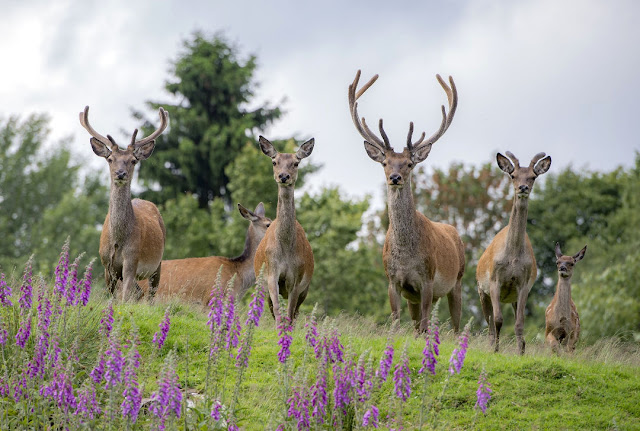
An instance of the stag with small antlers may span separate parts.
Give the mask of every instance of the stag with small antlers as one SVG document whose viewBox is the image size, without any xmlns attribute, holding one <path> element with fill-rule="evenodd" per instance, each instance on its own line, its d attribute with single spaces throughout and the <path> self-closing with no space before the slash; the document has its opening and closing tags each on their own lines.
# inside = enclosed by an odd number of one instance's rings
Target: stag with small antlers
<svg viewBox="0 0 640 431">
<path fill-rule="evenodd" d="M 464 247 L 457 230 L 451 225 L 431 221 L 416 209 L 411 189 L 411 176 L 413 167 L 427 158 L 433 145 L 449 128 L 457 107 L 457 92 L 453 79 L 449 77 L 450 86 L 437 74 L 437 79 L 447 95 L 449 106 L 449 112 L 442 106 L 442 121 L 438 130 L 426 140 L 424 131 L 417 141 L 413 142 L 413 125 L 411 121 L 405 149 L 399 153 L 394 151 L 383 128 L 383 120 L 379 119 L 380 138 L 369 129 L 364 118 L 360 119 L 357 110 L 357 101 L 362 95 L 377 79 L 377 74 L 356 92 L 360 76 L 359 70 L 348 91 L 349 106 L 354 125 L 364 140 L 364 147 L 369 157 L 383 166 L 387 183 L 389 223 L 383 250 L 383 263 L 389 282 L 388 292 L 393 319 L 398 319 L 401 311 L 401 296 L 406 298 L 411 317 L 417 330 L 426 332 L 433 302 L 446 295 L 453 328 L 458 333 L 461 315 L 461 281 L 465 266 Z"/>
<path fill-rule="evenodd" d="M 235 274 L 233 290 L 236 299 L 243 297 L 247 291 L 255 282 L 254 259 L 257 248 L 271 222 L 269 218 L 265 216 L 265 211 L 262 201 L 253 212 L 238 204 L 238 209 L 242 217 L 250 221 L 246 236 L 244 251 L 241 255 L 234 258 L 214 256 L 167 260 L 162 260 L 162 273 L 156 295 L 161 298 L 170 298 L 181 297 L 204 306 L 209 303 L 212 287 L 216 280 L 219 271 L 222 266 L 221 285 L 225 287 Z M 139 284 L 144 291 L 148 290 L 148 283 L 143 279 Z"/>
<path fill-rule="evenodd" d="M 551 165 L 551 157 L 542 152 L 535 155 L 527 167 L 521 167 L 517 158 L 510 152 L 505 152 L 509 158 L 497 153 L 497 163 L 500 169 L 510 176 L 515 192 L 514 201 L 508 225 L 497 234 L 478 261 L 476 276 L 482 311 L 489 328 L 489 336 L 496 352 L 499 350 L 499 337 L 503 319 L 500 303 L 511 303 L 515 314 L 515 331 L 520 355 L 525 353 L 524 326 L 525 308 L 529 292 L 537 276 L 536 262 L 533 251 L 526 229 L 529 195 L 538 176 L 547 172 Z"/>
<path fill-rule="evenodd" d="M 114 296 L 118 281 L 122 281 L 122 300 L 125 301 L 132 292 L 136 299 L 140 298 L 142 293 L 135 283 L 136 279 L 149 279 L 151 287 L 149 291 L 149 299 L 153 299 L 159 281 L 166 234 L 163 220 L 156 206 L 149 201 L 138 199 L 131 199 L 131 182 L 136 164 L 148 158 L 153 152 L 156 138 L 164 131 L 168 124 L 168 114 L 163 108 L 159 108 L 160 126 L 152 134 L 140 140 L 136 140 L 138 129 L 133 132 L 130 145 L 123 151 L 109 134 L 105 137 L 95 131 L 88 120 L 89 107 L 87 105 L 79 115 L 81 125 L 91 134 L 90 143 L 95 154 L 106 159 L 109 165 L 111 181 L 109 209 L 101 232 L 99 252 L 102 264 L 105 268 L 105 281 L 108 289 Z"/>
<path fill-rule="evenodd" d="M 279 302 L 279 295 L 288 300 L 287 317 L 291 323 L 297 315 L 300 306 L 306 298 L 314 269 L 313 253 L 303 228 L 296 219 L 294 199 L 294 187 L 297 179 L 299 162 L 310 155 L 314 146 L 314 138 L 302 144 L 296 153 L 279 153 L 267 139 L 260 135 L 259 144 L 264 154 L 271 158 L 275 180 L 278 186 L 278 198 L 276 218 L 270 225 L 258 247 L 254 262 L 254 269 L 257 277 L 264 264 L 264 276 L 267 282 L 270 308 L 276 322 L 276 327 L 280 327 L 281 321 Z"/>
<path fill-rule="evenodd" d="M 580 322 L 577 309 L 571 297 L 571 279 L 573 272 L 574 266 L 578 261 L 582 260 L 586 252 L 587 245 L 576 254 L 572 256 L 563 255 L 559 243 L 556 243 L 555 249 L 556 261 L 558 272 L 558 281 L 555 294 L 545 313 L 546 326 L 545 335 L 545 341 L 551 347 L 554 352 L 559 353 L 561 348 L 569 352 L 573 352 L 580 335 Z"/>
</svg>

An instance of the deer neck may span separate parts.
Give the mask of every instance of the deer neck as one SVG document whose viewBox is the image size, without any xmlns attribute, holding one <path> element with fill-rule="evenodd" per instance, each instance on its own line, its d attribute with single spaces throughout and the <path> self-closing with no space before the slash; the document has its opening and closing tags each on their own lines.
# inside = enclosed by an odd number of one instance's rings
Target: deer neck
<svg viewBox="0 0 640 431">
<path fill-rule="evenodd" d="M 556 292 L 556 306 L 557 312 L 560 317 L 565 317 L 569 318 L 571 310 L 570 303 L 571 305 L 571 278 L 564 278 L 559 276 Z"/>
<path fill-rule="evenodd" d="M 514 202 L 509 221 L 509 228 L 506 240 L 506 250 L 507 254 L 512 255 L 520 253 L 524 248 L 525 244 L 526 228 L 528 209 L 528 199 L 518 198 L 516 195 Z"/>
<path fill-rule="evenodd" d="M 241 279 L 244 287 L 251 284 L 255 281 L 255 273 L 253 264 L 257 248 L 260 240 L 256 238 L 256 235 L 252 225 L 250 225 L 246 235 L 244 251 L 241 255 L 230 260 L 236 265 L 236 271 Z"/>
<path fill-rule="evenodd" d="M 295 223 L 296 219 L 294 197 L 294 190 L 293 186 L 286 187 L 284 186 L 278 186 L 278 200 L 276 218 L 277 222 L 275 232 L 276 238 L 283 247 L 294 247 L 296 235 Z"/>
<path fill-rule="evenodd" d="M 133 229 L 134 213 L 131 201 L 131 196 L 130 185 L 122 186 L 117 186 L 112 184 L 110 193 L 109 214 L 110 226 L 109 226 L 111 238 L 114 243 L 121 243 L 129 237 Z"/>
<path fill-rule="evenodd" d="M 388 199 L 389 229 L 392 233 L 394 239 L 397 244 L 401 244 L 403 248 L 410 250 L 414 249 L 418 241 L 416 233 L 417 219 L 415 205 L 411 188 L 410 180 L 402 187 L 395 187 L 388 185 L 387 189 Z"/>
</svg>

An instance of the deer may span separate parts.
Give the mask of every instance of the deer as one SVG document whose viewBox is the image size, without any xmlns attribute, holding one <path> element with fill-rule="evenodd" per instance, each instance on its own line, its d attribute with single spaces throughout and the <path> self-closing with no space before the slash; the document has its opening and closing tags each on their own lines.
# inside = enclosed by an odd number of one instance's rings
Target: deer
<svg viewBox="0 0 640 431">
<path fill-rule="evenodd" d="M 525 341 L 523 336 L 526 302 L 531 288 L 537 276 L 537 268 L 532 246 L 526 231 L 529 197 L 537 177 L 547 172 L 551 165 L 551 157 L 542 152 L 535 155 L 527 167 L 521 167 L 518 160 L 511 152 L 506 151 L 508 158 L 498 152 L 496 157 L 498 166 L 502 171 L 509 175 L 515 192 L 508 225 L 499 231 L 481 256 L 477 265 L 476 276 L 482 311 L 489 328 L 489 336 L 495 352 L 499 352 L 499 338 L 503 320 L 500 303 L 511 303 L 515 314 L 515 331 L 520 355 L 525 354 Z"/>
<path fill-rule="evenodd" d="M 146 200 L 138 199 L 131 199 L 131 183 L 136 164 L 150 157 L 154 149 L 156 138 L 161 135 L 168 125 L 168 112 L 159 107 L 160 126 L 147 137 L 136 140 L 138 129 L 134 130 L 130 143 L 126 149 L 122 150 L 110 135 L 105 137 L 95 131 L 89 122 L 89 106 L 79 113 L 80 123 L 91 135 L 90 142 L 93 152 L 107 160 L 110 173 L 110 194 L 109 207 L 100 237 L 99 255 L 105 270 L 105 281 L 110 294 L 115 295 L 118 280 L 122 282 L 122 297 L 123 303 L 131 293 L 136 300 L 141 298 L 142 293 L 134 281 L 148 278 L 151 286 L 147 296 L 152 302 L 160 279 L 161 265 L 166 235 L 166 231 L 162 217 L 156 205 Z"/>
<path fill-rule="evenodd" d="M 237 204 L 238 209 L 242 217 L 250 221 L 246 236 L 244 249 L 241 255 L 232 258 L 216 256 L 189 258 L 162 261 L 162 273 L 156 295 L 165 298 L 180 296 L 192 302 L 207 306 L 210 299 L 212 287 L 217 279 L 218 271 L 221 270 L 221 285 L 226 286 L 235 274 L 233 293 L 236 299 L 241 299 L 255 282 L 254 259 L 257 248 L 271 222 L 265 215 L 264 205 L 261 201 L 253 212 L 241 205 Z M 146 291 L 149 284 L 143 280 L 139 284 L 142 289 Z"/>
<path fill-rule="evenodd" d="M 546 323 L 545 334 L 545 341 L 551 347 L 553 352 L 559 353 L 561 347 L 566 351 L 573 352 L 578 341 L 580 333 L 580 322 L 577 309 L 571 297 L 571 278 L 573 274 L 574 266 L 578 261 L 582 260 L 586 252 L 587 247 L 586 245 L 579 252 L 572 256 L 563 255 L 559 243 L 556 243 L 555 247 L 556 263 L 558 270 L 558 280 L 554 297 L 545 312 L 545 319 Z"/>
<path fill-rule="evenodd" d="M 364 139 L 365 151 L 372 160 L 381 164 L 384 170 L 387 188 L 387 201 L 389 224 L 383 248 L 383 265 L 389 282 L 388 293 L 393 320 L 398 320 L 401 312 L 401 296 L 406 299 L 410 315 L 418 332 L 426 332 L 433 304 L 440 298 L 447 296 L 452 326 L 457 334 L 461 316 L 461 281 L 465 267 L 464 245 L 456 229 L 450 225 L 432 221 L 416 209 L 411 187 L 411 175 L 415 166 L 427 158 L 434 143 L 442 137 L 449 127 L 455 114 L 458 100 L 457 91 L 453 78 L 449 77 L 450 87 L 439 75 L 435 76 L 446 93 L 449 104 L 449 112 L 442 106 L 442 119 L 439 129 L 430 137 L 425 140 L 425 132 L 414 143 L 412 139 L 414 124 L 410 122 L 406 145 L 402 152 L 395 152 L 383 127 L 383 119 L 378 120 L 381 138 L 370 130 L 364 118 L 360 119 L 357 110 L 357 101 L 379 77 L 375 75 L 360 90 L 356 91 L 361 73 L 358 69 L 354 80 L 348 89 L 348 99 L 351 116 L 356 129 Z"/>
<path fill-rule="evenodd" d="M 268 303 L 278 329 L 281 325 L 282 317 L 280 311 L 279 295 L 288 300 L 286 314 L 291 324 L 298 315 L 299 308 L 306 298 L 314 269 L 314 259 L 312 249 L 303 228 L 297 220 L 294 199 L 294 188 L 298 174 L 298 167 L 301 160 L 310 156 L 314 147 L 314 137 L 303 143 L 295 153 L 279 153 L 270 141 L 259 135 L 259 144 L 262 152 L 272 160 L 274 178 L 278 187 L 278 200 L 275 220 L 271 223 L 257 249 L 254 264 L 254 269 L 256 276 L 262 271 L 268 287 Z"/>
</svg>

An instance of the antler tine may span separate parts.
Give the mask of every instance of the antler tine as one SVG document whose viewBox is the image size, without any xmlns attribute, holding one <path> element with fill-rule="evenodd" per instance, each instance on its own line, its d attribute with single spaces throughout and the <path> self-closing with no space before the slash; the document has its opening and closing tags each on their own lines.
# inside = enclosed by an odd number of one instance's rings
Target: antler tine
<svg viewBox="0 0 640 431">
<path fill-rule="evenodd" d="M 452 77 L 449 75 L 450 88 L 438 73 L 436 77 L 438 81 L 444 90 L 447 96 L 449 105 L 449 112 L 447 113 L 445 106 L 442 104 L 442 121 L 438 131 L 426 140 L 421 139 L 412 145 L 416 147 L 435 143 L 448 129 L 456 112 L 458 100 L 457 89 Z"/>
<path fill-rule="evenodd" d="M 547 155 L 543 152 L 539 152 L 541 153 L 536 154 L 532 159 L 529 166 L 531 168 L 533 168 L 538 161 L 546 156 Z"/>
<path fill-rule="evenodd" d="M 168 119 L 169 115 L 167 111 L 160 107 L 159 109 L 160 125 L 153 133 L 148 136 L 137 141 L 132 140 L 131 146 L 138 147 L 143 145 L 151 141 L 156 139 L 157 137 L 161 135 L 168 125 Z M 138 131 L 134 132 L 134 138 L 137 132 Z"/>
<path fill-rule="evenodd" d="M 505 154 L 511 159 L 515 166 L 519 168 L 520 166 L 518 158 L 512 153 L 510 151 L 506 151 Z"/>
<path fill-rule="evenodd" d="M 360 119 L 357 110 L 357 101 L 367 89 L 371 87 L 376 80 L 378 79 L 379 75 L 374 75 L 361 89 L 356 92 L 357 87 L 361 73 L 359 69 L 353 82 L 348 89 L 348 98 L 350 110 L 353 122 L 356 128 L 363 138 L 370 143 L 378 147 L 382 152 L 391 147 L 388 144 L 388 138 L 386 138 L 384 142 L 373 133 L 368 127 L 364 118 Z M 383 136 L 386 136 L 382 130 Z"/>
<path fill-rule="evenodd" d="M 136 128 L 133 133 L 132 136 L 130 146 L 134 146 L 135 142 L 136 142 L 136 138 L 138 131 L 138 129 Z"/>
<path fill-rule="evenodd" d="M 384 141 L 385 147 L 387 149 L 392 149 L 389 139 L 386 133 L 383 128 L 383 120 L 381 117 L 379 120 L 379 130 Z"/>
<path fill-rule="evenodd" d="M 88 104 L 84 109 L 84 111 L 79 113 L 79 117 L 80 123 L 90 134 L 93 137 L 104 144 L 112 147 L 112 142 L 106 137 L 100 134 L 90 125 L 88 117 L 89 108 Z"/>
</svg>

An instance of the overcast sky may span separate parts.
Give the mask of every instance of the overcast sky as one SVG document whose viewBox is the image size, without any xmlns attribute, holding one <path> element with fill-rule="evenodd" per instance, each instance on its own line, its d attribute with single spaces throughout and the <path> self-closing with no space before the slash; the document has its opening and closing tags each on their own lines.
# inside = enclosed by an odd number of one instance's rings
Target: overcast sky
<svg viewBox="0 0 640 431">
<path fill-rule="evenodd" d="M 347 103 L 347 88 L 357 69 L 362 69 L 361 83 L 376 73 L 381 77 L 359 102 L 359 112 L 373 125 L 382 116 L 392 144 L 399 151 L 405 143 L 409 121 L 415 122 L 416 132 L 434 133 L 441 121 L 440 107 L 447 99 L 434 74 L 453 75 L 458 88 L 459 106 L 452 125 L 423 164 L 445 168 L 453 161 L 478 164 L 495 159 L 495 152 L 509 150 L 525 162 L 541 150 L 553 156 L 552 171 L 568 166 L 600 170 L 631 166 L 640 144 L 638 136 L 640 88 L 640 2 L 633 0 L 557 0 L 321 1 L 235 1 L 25 0 L 5 2 L 0 17 L 0 115 L 43 113 L 51 115 L 52 141 L 69 136 L 75 152 L 106 171 L 106 164 L 91 153 L 87 134 L 78 121 L 78 112 L 90 104 L 92 125 L 102 134 L 111 133 L 124 144 L 137 124 L 130 116 L 130 108 L 145 109 L 144 101 L 169 100 L 162 87 L 169 76 L 170 64 L 182 50 L 182 42 L 196 30 L 211 34 L 221 31 L 240 47 L 241 55 L 255 54 L 258 58 L 256 103 L 283 101 L 286 115 L 263 134 L 271 139 L 290 137 L 317 139 L 312 160 L 325 166 L 311 181 L 318 185 L 338 185 L 349 197 L 372 195 L 379 204 L 384 181 L 382 167 L 368 158 L 351 120 Z"/>
</svg>

